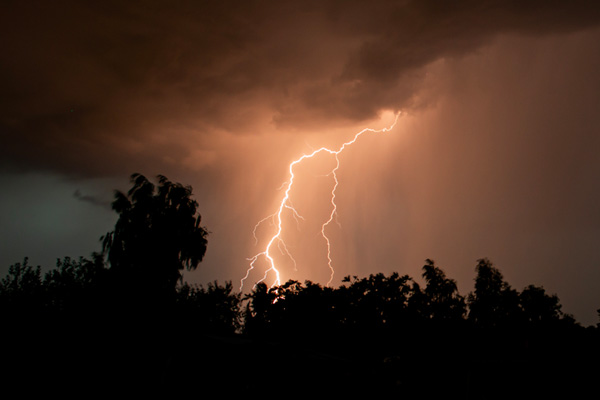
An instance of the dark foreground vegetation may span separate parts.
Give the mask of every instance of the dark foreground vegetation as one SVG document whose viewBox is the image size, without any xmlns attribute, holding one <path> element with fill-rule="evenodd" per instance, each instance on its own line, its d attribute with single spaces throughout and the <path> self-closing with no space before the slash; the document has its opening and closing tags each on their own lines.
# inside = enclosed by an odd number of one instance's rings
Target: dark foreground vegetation
<svg viewBox="0 0 600 400">
<path fill-rule="evenodd" d="M 196 268 L 205 254 L 208 232 L 202 227 L 190 189 L 160 177 L 158 187 L 139 174 L 133 176 L 133 188 L 126 194 L 117 192 L 113 207 L 120 215 L 114 231 L 103 237 L 103 251 L 89 258 L 59 260 L 55 268 L 45 273 L 24 261 L 11 266 L 8 274 L 0 281 L 0 308 L 2 323 L 3 390 L 21 393 L 74 393 L 86 396 L 97 394 L 116 396 L 158 394 L 172 398 L 190 394 L 198 396 L 256 395 L 283 398 L 304 395 L 324 395 L 364 397 L 494 399 L 582 398 L 597 395 L 600 348 L 599 327 L 583 327 L 562 311 L 558 297 L 533 284 L 517 291 L 505 281 L 500 271 L 486 258 L 476 261 L 474 291 L 463 297 L 455 284 L 431 259 L 423 263 L 421 285 L 410 276 L 374 274 L 367 277 L 347 277 L 339 288 L 330 288 L 311 282 L 290 281 L 274 288 L 258 283 L 247 296 L 234 291 L 230 282 L 195 286 L 181 282 L 181 271 Z"/>
</svg>

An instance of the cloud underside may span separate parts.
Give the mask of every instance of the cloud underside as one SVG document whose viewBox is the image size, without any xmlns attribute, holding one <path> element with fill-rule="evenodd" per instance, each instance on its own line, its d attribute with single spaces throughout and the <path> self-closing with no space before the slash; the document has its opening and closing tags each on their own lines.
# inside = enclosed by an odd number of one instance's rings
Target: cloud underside
<svg viewBox="0 0 600 400">
<path fill-rule="evenodd" d="M 42 169 L 98 175 L 126 168 L 133 159 L 160 160 L 167 153 L 172 161 L 188 157 L 191 143 L 198 145 L 221 132 L 249 135 L 265 123 L 285 133 L 318 125 L 365 121 L 382 111 L 422 107 L 427 100 L 420 96 L 425 67 L 440 59 L 462 57 L 493 41 L 499 34 L 544 35 L 568 33 L 596 26 L 600 20 L 600 7 L 584 1 L 473 1 L 451 2 L 423 1 L 329 1 L 276 1 L 147 3 L 143 2 L 104 2 L 93 4 L 74 2 L 9 3 L 0 17 L 2 27 L 0 69 L 4 87 L 0 94 L 0 149 L 3 169 Z"/>
</svg>

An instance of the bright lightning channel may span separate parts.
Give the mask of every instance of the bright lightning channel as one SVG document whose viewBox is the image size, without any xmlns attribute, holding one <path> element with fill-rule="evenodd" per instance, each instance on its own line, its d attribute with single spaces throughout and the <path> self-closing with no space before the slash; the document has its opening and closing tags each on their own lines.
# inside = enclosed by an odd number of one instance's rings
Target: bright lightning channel
<svg viewBox="0 0 600 400">
<path fill-rule="evenodd" d="M 302 156 L 289 164 L 289 180 L 283 183 L 280 189 L 285 188 L 284 195 L 276 212 L 260 220 L 255 226 L 253 232 L 256 243 L 259 243 L 255 232 L 261 224 L 271 219 L 277 227 L 276 232 L 268 242 L 264 250 L 248 259 L 250 264 L 245 276 L 241 280 L 240 291 L 242 291 L 245 282 L 259 259 L 263 258 L 267 260 L 269 268 L 265 270 L 264 276 L 257 283 L 263 282 L 271 271 L 276 275 L 272 287 L 281 285 L 281 275 L 271 252 L 274 246 L 291 259 L 296 270 L 296 262 L 282 238 L 283 230 L 282 215 L 287 209 L 297 221 L 303 218 L 292 205 L 290 195 L 294 182 L 294 167 L 307 159 L 312 158 L 321 153 L 327 153 L 335 158 L 335 166 L 329 173 L 333 178 L 334 183 L 331 193 L 331 211 L 328 218 L 321 226 L 321 235 L 325 240 L 327 252 L 327 264 L 330 271 L 330 276 L 327 286 L 331 284 L 334 274 L 333 261 L 331 257 L 331 242 L 325 231 L 328 226 L 333 222 L 337 214 L 336 193 L 339 184 L 337 173 L 340 166 L 339 155 L 349 146 L 355 143 L 361 135 L 367 132 L 374 133 L 380 133 L 387 132 L 393 129 L 397 123 L 400 113 L 396 113 L 392 126 L 377 130 L 366 128 L 355 134 L 351 140 L 342 144 L 337 150 L 322 147 Z"/>
</svg>

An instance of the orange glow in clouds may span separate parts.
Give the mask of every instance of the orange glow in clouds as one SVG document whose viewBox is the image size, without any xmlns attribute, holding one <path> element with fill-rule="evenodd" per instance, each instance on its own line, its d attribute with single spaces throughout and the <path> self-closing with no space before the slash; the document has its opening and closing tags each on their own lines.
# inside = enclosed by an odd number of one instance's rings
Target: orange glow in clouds
<svg viewBox="0 0 600 400">
<path fill-rule="evenodd" d="M 324 147 L 320 148 L 302 156 L 289 164 L 289 180 L 280 187 L 285 191 L 277 209 L 274 213 L 262 219 L 255 225 L 253 233 L 258 244 L 258 239 L 256 235 L 257 228 L 266 221 L 271 220 L 276 227 L 276 232 L 269 240 L 264 250 L 248 259 L 250 264 L 245 276 L 241 279 L 240 292 L 243 288 L 244 283 L 260 259 L 264 259 L 268 262 L 264 275 L 257 283 L 264 281 L 271 271 L 275 276 L 272 286 L 282 285 L 281 272 L 272 253 L 274 247 L 278 248 L 282 254 L 290 259 L 296 269 L 296 261 L 289 250 L 283 238 L 284 227 L 282 219 L 284 212 L 289 212 L 296 221 L 304 219 L 293 206 L 291 198 L 291 191 L 293 187 L 295 177 L 294 168 L 306 160 L 321 154 L 328 155 L 334 159 L 334 166 L 327 175 L 333 177 L 333 186 L 330 192 L 330 211 L 327 218 L 321 225 L 320 234 L 325 242 L 327 253 L 327 265 L 330 272 L 327 287 L 332 281 L 335 273 L 331 256 L 331 243 L 325 229 L 333 222 L 337 212 L 336 193 L 339 183 L 337 173 L 340 166 L 339 155 L 349 146 L 355 143 L 361 135 L 367 132 L 376 133 L 381 133 L 393 130 L 401 113 L 397 113 L 391 126 L 378 130 L 366 128 L 355 134 L 352 140 L 345 142 L 336 150 Z"/>
</svg>

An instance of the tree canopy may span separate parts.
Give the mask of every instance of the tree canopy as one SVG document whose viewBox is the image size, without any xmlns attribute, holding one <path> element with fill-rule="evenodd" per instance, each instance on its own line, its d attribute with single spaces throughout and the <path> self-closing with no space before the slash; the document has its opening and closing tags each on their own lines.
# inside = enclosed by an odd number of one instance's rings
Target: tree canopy
<svg viewBox="0 0 600 400">
<path fill-rule="evenodd" d="M 208 230 L 201 225 L 201 217 L 197 210 L 198 204 L 192 197 L 192 188 L 178 183 L 173 183 L 163 176 L 158 176 L 158 187 L 142 175 L 134 173 L 131 177 L 132 187 L 126 194 L 116 190 L 112 207 L 120 215 L 113 231 L 108 233 L 104 238 L 103 244 L 111 269 L 118 275 L 120 280 L 128 284 L 137 283 L 144 289 L 163 294 L 173 294 L 177 284 L 181 279 L 183 269 L 194 270 L 202 260 L 206 252 Z"/>
</svg>

